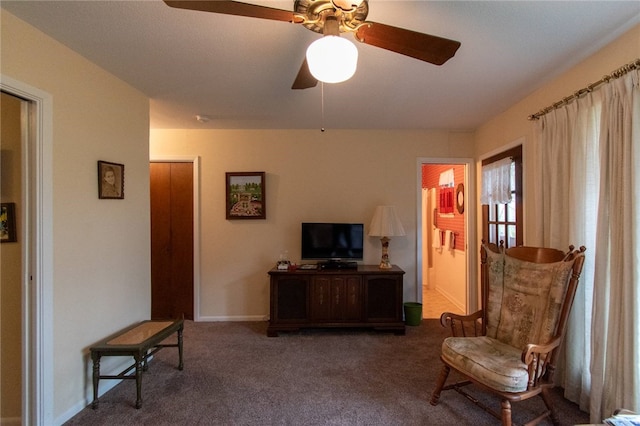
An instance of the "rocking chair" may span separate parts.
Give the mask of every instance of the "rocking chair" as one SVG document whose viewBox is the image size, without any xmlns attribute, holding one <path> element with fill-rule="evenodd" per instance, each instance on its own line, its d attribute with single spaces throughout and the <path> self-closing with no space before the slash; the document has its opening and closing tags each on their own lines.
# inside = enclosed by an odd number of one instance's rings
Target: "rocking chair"
<svg viewBox="0 0 640 426">
<path fill-rule="evenodd" d="M 482 246 L 481 253 L 482 309 L 470 315 L 443 313 L 440 320 L 443 327 L 451 327 L 452 336 L 443 341 L 441 359 L 444 365 L 429 403 L 437 405 L 442 390 L 456 390 L 497 418 L 506 426 L 511 426 L 511 403 L 527 399 L 537 395 L 541 396 L 548 410 L 527 424 L 532 426 L 549 416 L 554 425 L 560 424 L 548 391 L 554 386 L 553 378 L 557 354 L 564 335 L 567 321 L 584 261 L 584 246 L 575 251 L 572 245 L 568 253 L 548 248 L 516 247 L 505 250 L 494 245 Z M 466 392 L 463 386 L 473 384 L 501 397 L 501 412 L 497 413 Z M 469 380 L 444 386 L 451 369 L 455 370 Z"/>
</svg>

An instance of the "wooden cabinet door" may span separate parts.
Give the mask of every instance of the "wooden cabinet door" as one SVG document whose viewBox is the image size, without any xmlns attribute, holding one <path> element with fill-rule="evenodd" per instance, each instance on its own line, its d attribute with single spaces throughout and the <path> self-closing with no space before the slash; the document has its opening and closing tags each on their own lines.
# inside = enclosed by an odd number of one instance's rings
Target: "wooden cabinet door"
<svg viewBox="0 0 640 426">
<path fill-rule="evenodd" d="M 360 320 L 362 316 L 361 291 L 361 279 L 357 276 L 315 276 L 312 281 L 311 308 L 311 319 L 317 321 L 329 321 Z"/>
<path fill-rule="evenodd" d="M 317 276 L 312 279 L 311 287 L 310 308 L 310 317 L 312 321 L 319 321 L 331 319 L 331 306 L 332 302 L 331 297 L 332 277 Z"/>
<path fill-rule="evenodd" d="M 307 320 L 308 281 L 307 277 L 291 276 L 271 278 L 271 322 L 275 323 L 298 322 Z"/>
<path fill-rule="evenodd" d="M 368 322 L 393 322 L 402 321 L 402 276 L 372 276 L 364 276 L 365 298 L 365 317 Z"/>
<path fill-rule="evenodd" d="M 193 319 L 194 304 L 193 247 L 193 164 L 184 162 L 168 163 L 150 163 L 151 223 L 151 319 L 177 318 L 183 316 L 188 319 Z"/>
<path fill-rule="evenodd" d="M 345 315 L 344 319 L 349 320 L 362 320 L 362 282 L 360 277 L 347 277 L 345 284 Z"/>
</svg>

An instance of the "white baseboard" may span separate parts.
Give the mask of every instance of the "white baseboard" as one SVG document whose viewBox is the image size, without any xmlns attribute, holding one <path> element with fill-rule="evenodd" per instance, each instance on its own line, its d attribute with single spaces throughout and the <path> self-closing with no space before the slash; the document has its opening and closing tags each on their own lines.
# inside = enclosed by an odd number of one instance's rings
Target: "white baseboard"
<svg viewBox="0 0 640 426">
<path fill-rule="evenodd" d="M 435 290 L 437 291 L 444 297 L 453 304 L 462 312 L 466 312 L 465 304 L 464 301 L 457 300 L 457 299 L 444 289 L 436 286 Z"/>
<path fill-rule="evenodd" d="M 204 322 L 253 322 L 268 321 L 268 315 L 254 315 L 252 316 L 201 316 L 195 321 Z"/>
<path fill-rule="evenodd" d="M 85 396 L 83 400 L 76 403 L 54 420 L 56 426 L 62 425 L 72 418 L 92 403 L 93 399 L 92 371 L 87 375 L 88 381 L 85 390 Z M 125 357 L 110 357 L 106 356 L 102 358 L 101 367 L 108 367 L 102 371 L 102 375 L 117 375 L 129 366 L 133 362 L 133 358 Z M 98 399 L 106 393 L 122 382 L 122 379 L 101 379 L 99 383 L 98 392 Z M 136 374 L 134 369 L 126 375 Z M 92 369 L 92 362 L 89 362 L 90 366 L 88 368 Z M 131 396 L 135 400 L 135 393 Z M 151 360 L 153 356 L 148 359 Z"/>
<path fill-rule="evenodd" d="M 61 425 L 68 421 L 85 408 L 90 405 L 93 400 L 92 382 L 90 381 L 87 388 L 87 392 L 84 400 L 78 402 L 71 407 L 64 413 L 55 419 L 55 425 Z M 206 322 L 253 322 L 268 321 L 268 315 L 255 315 L 253 316 L 201 316 L 195 321 Z M 100 380 L 98 397 L 100 397 L 118 385 L 123 380 L 108 379 L 110 380 Z M 110 373 L 103 372 L 103 375 L 110 374 L 116 375 L 130 364 L 129 358 L 127 361 L 123 361 L 116 367 L 109 368 L 114 371 Z M 6 426 L 20 426 L 20 419 L 17 419 L 17 423 L 7 423 Z M 5 426 L 3 418 L 0 426 Z M 135 370 L 129 373 L 129 375 L 134 374 Z M 89 375 L 87 377 L 91 378 L 93 376 Z M 131 397 L 135 398 L 135 394 Z M 108 359 L 108 356 L 103 359 Z"/>
<path fill-rule="evenodd" d="M 87 396 L 86 399 L 77 403 L 71 407 L 64 413 L 55 420 L 55 424 L 59 426 L 65 423 L 85 408 L 91 404 L 93 397 L 91 392 L 91 397 Z M 120 383 L 122 379 L 117 380 L 113 379 L 111 380 L 101 380 L 100 383 L 98 396 L 100 397 L 112 389 Z M 135 399 L 135 395 L 132 395 L 132 398 Z"/>
</svg>

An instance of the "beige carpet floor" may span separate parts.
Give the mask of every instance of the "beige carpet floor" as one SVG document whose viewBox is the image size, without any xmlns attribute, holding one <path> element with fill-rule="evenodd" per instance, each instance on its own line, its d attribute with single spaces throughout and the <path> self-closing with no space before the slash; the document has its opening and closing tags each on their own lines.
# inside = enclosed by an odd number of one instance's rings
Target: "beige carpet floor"
<svg viewBox="0 0 640 426">
<path fill-rule="evenodd" d="M 97 411 L 87 407 L 69 421 L 67 425 L 292 425 L 347 425 L 351 426 L 432 425 L 478 426 L 500 424 L 496 419 L 453 391 L 444 392 L 437 406 L 429 405 L 429 399 L 441 367 L 439 357 L 441 342 L 448 334 L 436 320 L 423 320 L 420 326 L 408 327 L 404 336 L 366 330 L 313 330 L 283 333 L 278 337 L 266 337 L 267 322 L 200 323 L 185 321 L 184 344 L 184 371 L 177 370 L 177 350 L 170 348 L 162 349 L 150 363 L 142 384 L 144 402 L 140 409 L 135 409 L 135 381 L 124 381 L 102 396 Z M 563 425 L 588 423 L 588 415 L 563 398 L 559 390 L 552 393 Z M 545 408 L 539 397 L 531 400 L 513 404 L 515 424 L 525 423 Z M 475 389 L 474 396 L 499 411 L 500 402 L 494 397 Z M 92 378 L 86 377 L 88 389 Z"/>
</svg>

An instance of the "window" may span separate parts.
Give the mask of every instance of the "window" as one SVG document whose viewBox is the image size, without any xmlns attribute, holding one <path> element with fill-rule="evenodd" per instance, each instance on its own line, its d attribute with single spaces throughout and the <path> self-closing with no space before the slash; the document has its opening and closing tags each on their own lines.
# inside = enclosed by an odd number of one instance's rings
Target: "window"
<svg viewBox="0 0 640 426">
<path fill-rule="evenodd" d="M 506 248 L 521 245 L 523 244 L 522 203 L 522 145 L 513 148 L 486 159 L 482 161 L 483 168 L 488 165 L 507 158 L 511 158 L 509 183 L 511 194 L 511 199 L 508 203 L 500 204 L 482 204 L 482 237 L 483 241 L 499 245 L 502 240 Z"/>
</svg>

